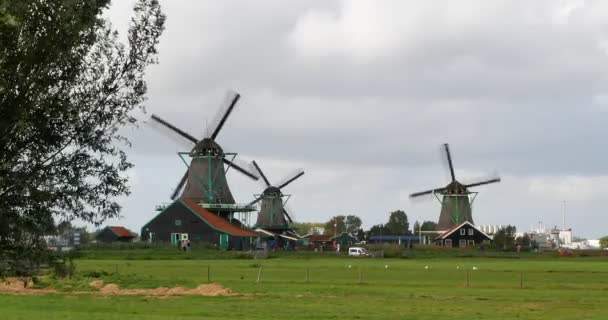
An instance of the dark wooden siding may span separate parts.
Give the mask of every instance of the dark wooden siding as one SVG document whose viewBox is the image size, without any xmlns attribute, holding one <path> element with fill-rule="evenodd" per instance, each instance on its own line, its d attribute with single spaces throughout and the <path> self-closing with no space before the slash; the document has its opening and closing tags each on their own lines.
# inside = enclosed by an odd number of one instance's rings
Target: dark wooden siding
<svg viewBox="0 0 608 320">
<path fill-rule="evenodd" d="M 108 243 L 117 241 L 119 237 L 113 232 L 110 228 L 106 227 L 96 236 L 96 241 L 101 242 Z"/>
<path fill-rule="evenodd" d="M 172 233 L 183 233 L 188 234 L 189 240 L 193 243 L 207 243 L 219 247 L 220 243 L 220 232 L 211 227 L 184 205 L 180 201 L 176 201 L 152 220 L 142 227 L 141 234 L 142 241 L 148 241 L 150 232 L 153 233 L 153 241 L 158 242 L 170 242 Z M 248 237 L 237 237 L 229 235 L 229 249 L 234 250 L 250 250 L 252 240 Z"/>
<path fill-rule="evenodd" d="M 456 248 L 459 247 L 460 240 L 464 240 L 467 241 L 467 247 L 470 246 L 468 241 L 472 240 L 476 243 L 473 244 L 476 246 L 483 243 L 485 241 L 491 240 L 482 233 L 475 228 L 465 224 L 465 225 L 460 228 L 456 230 L 450 235 L 445 239 L 450 239 L 452 242 L 452 247 Z M 469 235 L 469 229 L 473 229 L 473 235 Z M 465 230 L 465 235 L 461 235 L 461 231 L 459 231 L 463 229 Z M 440 245 L 445 245 L 445 241 L 444 239 Z"/>
</svg>

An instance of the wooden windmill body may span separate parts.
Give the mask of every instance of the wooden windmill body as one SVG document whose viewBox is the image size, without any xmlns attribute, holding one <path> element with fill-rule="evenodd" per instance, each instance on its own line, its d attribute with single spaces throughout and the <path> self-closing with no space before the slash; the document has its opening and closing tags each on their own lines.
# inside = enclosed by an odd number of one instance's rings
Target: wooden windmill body
<svg viewBox="0 0 608 320">
<path fill-rule="evenodd" d="M 451 176 L 451 182 L 446 186 L 442 188 L 438 188 L 412 194 L 409 196 L 413 198 L 431 194 L 436 196 L 441 205 L 441 210 L 440 215 L 436 229 L 438 231 L 445 231 L 465 221 L 474 224 L 472 213 L 472 205 L 478 193 L 469 191 L 470 188 L 488 184 L 500 182 L 500 178 L 494 178 L 470 184 L 463 184 L 456 180 L 452 159 L 448 144 L 443 144 L 447 158 Z"/>
<path fill-rule="evenodd" d="M 152 120 L 169 129 L 194 144 L 193 148 L 188 152 L 182 152 L 178 153 L 188 168 L 172 194 L 171 199 L 191 199 L 204 204 L 213 205 L 223 205 L 227 207 L 236 204 L 226 179 L 226 172 L 231 168 L 255 180 L 260 179 L 255 173 L 238 165 L 233 161 L 237 153 L 226 153 L 216 141 L 217 137 L 234 108 L 241 95 L 235 94 L 230 100 L 229 104 L 221 110 L 219 121 L 211 131 L 211 135 L 200 140 L 155 115 L 152 116 Z"/>
<path fill-rule="evenodd" d="M 273 232 L 278 232 L 291 230 L 289 223 L 293 222 L 292 218 L 285 208 L 286 198 L 289 199 L 290 196 L 283 193 L 281 190 L 305 174 L 300 169 L 297 173 L 280 183 L 276 186 L 272 185 L 257 163 L 253 160 L 253 164 L 264 181 L 265 185 L 265 190 L 250 203 L 251 206 L 261 201 L 260 209 L 255 226 L 259 228 Z"/>
</svg>

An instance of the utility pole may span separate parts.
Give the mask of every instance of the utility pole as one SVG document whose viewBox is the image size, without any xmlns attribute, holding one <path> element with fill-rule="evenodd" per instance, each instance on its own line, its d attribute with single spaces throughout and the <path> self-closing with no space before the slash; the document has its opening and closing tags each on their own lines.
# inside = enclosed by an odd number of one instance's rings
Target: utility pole
<svg viewBox="0 0 608 320">
<path fill-rule="evenodd" d="M 419 244 L 422 244 L 422 240 L 421 229 L 421 225 L 423 225 L 419 222 L 418 221 L 419 227 Z"/>
<path fill-rule="evenodd" d="M 564 200 L 563 203 L 563 228 L 562 230 L 566 231 L 566 200 Z"/>
</svg>

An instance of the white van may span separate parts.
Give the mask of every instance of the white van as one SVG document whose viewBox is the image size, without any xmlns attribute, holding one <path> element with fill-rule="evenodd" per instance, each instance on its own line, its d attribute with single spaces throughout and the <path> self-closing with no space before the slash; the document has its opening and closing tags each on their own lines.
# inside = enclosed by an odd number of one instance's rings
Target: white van
<svg viewBox="0 0 608 320">
<path fill-rule="evenodd" d="M 350 247 L 349 250 L 348 255 L 351 256 L 369 256 L 369 251 L 368 253 L 367 249 L 360 247 Z"/>
</svg>

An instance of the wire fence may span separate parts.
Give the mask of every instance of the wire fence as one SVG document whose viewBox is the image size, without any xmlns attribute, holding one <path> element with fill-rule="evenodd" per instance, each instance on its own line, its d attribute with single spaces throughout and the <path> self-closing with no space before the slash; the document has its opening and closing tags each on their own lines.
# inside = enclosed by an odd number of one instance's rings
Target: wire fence
<svg viewBox="0 0 608 320">
<path fill-rule="evenodd" d="M 536 270 L 496 270 L 465 266 L 457 266 L 453 268 L 424 266 L 413 268 L 393 267 L 389 264 L 374 267 L 349 264 L 342 266 L 285 266 L 256 263 L 234 266 L 197 263 L 196 266 L 167 268 L 162 266 L 144 268 L 126 264 L 118 264 L 104 268 L 116 276 L 128 278 L 134 282 L 138 276 L 148 280 L 155 279 L 162 283 L 198 283 L 215 282 L 228 284 L 237 282 L 261 285 L 297 285 L 301 284 L 322 285 L 363 285 L 367 286 L 439 287 L 532 289 L 536 288 L 553 289 L 567 289 L 608 290 L 608 271 Z"/>
</svg>

